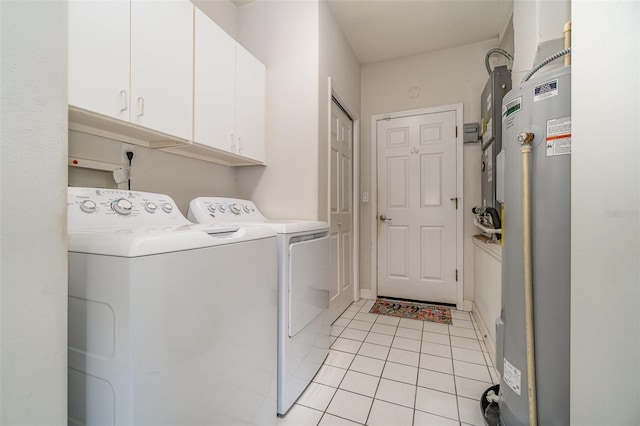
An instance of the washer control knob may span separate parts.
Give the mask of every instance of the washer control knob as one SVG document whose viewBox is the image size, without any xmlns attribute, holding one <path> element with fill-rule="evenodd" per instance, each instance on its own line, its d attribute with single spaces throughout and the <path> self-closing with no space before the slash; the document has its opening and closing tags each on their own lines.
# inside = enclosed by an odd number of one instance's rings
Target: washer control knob
<svg viewBox="0 0 640 426">
<path fill-rule="evenodd" d="M 85 200 L 80 204 L 80 208 L 83 212 L 88 213 L 92 213 L 96 211 L 97 206 L 95 202 L 91 200 Z"/>
<path fill-rule="evenodd" d="M 151 202 L 147 202 L 145 205 L 145 210 L 150 213 L 155 213 L 157 209 L 157 205 L 155 203 Z"/>
<path fill-rule="evenodd" d="M 237 215 L 240 214 L 241 210 L 240 205 L 236 204 L 231 204 L 229 207 L 229 208 L 232 213 Z"/>
<path fill-rule="evenodd" d="M 224 204 L 220 204 L 218 207 L 219 211 L 222 213 L 224 213 L 226 210 L 226 206 Z"/>
<path fill-rule="evenodd" d="M 216 211 L 216 205 L 212 204 L 211 203 L 208 207 L 208 209 L 211 213 L 215 213 Z"/>
<path fill-rule="evenodd" d="M 244 212 L 249 213 L 251 212 L 251 210 L 249 206 L 247 205 L 243 205 L 243 208 Z"/>
<path fill-rule="evenodd" d="M 167 213 L 171 213 L 173 209 L 173 205 L 169 203 L 163 203 L 162 206 L 162 210 Z"/>
<path fill-rule="evenodd" d="M 113 210 L 117 213 L 121 215 L 127 215 L 131 214 L 133 205 L 129 200 L 122 198 L 120 198 L 113 201 L 112 200 L 111 206 Z"/>
</svg>

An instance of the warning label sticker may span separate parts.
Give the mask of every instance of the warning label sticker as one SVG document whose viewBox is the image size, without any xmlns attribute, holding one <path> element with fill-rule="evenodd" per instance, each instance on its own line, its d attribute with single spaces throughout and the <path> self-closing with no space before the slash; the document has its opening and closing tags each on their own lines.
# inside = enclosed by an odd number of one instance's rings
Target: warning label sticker
<svg viewBox="0 0 640 426">
<path fill-rule="evenodd" d="M 504 373 L 503 378 L 506 384 L 519 396 L 521 395 L 521 371 L 508 362 L 509 361 L 504 357 Z"/>
<path fill-rule="evenodd" d="M 548 98 L 553 97 L 558 95 L 558 79 L 552 80 L 541 84 L 534 87 L 534 103 Z"/>
<path fill-rule="evenodd" d="M 546 153 L 546 157 L 571 154 L 571 117 L 563 117 L 547 121 Z"/>
</svg>

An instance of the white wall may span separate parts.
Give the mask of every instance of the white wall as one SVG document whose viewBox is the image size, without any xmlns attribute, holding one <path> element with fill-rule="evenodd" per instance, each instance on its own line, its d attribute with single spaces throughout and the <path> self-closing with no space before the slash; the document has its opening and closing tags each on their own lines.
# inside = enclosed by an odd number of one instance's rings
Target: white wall
<svg viewBox="0 0 640 426">
<path fill-rule="evenodd" d="M 1 215 L 0 264 L 1 275 L 0 288 L 1 311 L 0 424 L 19 425 L 67 424 L 67 271 L 66 202 L 67 105 L 66 100 L 67 74 L 67 2 L 2 1 L 1 6 L 1 96 L 2 125 L 1 129 L 0 208 Z"/>
<path fill-rule="evenodd" d="M 640 425 L 640 124 L 640 3 L 620 1 L 599 2 L 573 1 L 572 134 L 572 238 L 571 319 L 571 424 L 576 425 Z"/>
<path fill-rule="evenodd" d="M 319 5 L 319 16 L 320 20 L 319 31 L 319 87 L 318 91 L 319 127 L 319 172 L 318 181 L 319 195 L 318 216 L 320 220 L 328 221 L 329 199 L 329 146 L 329 124 L 331 97 L 328 88 L 328 80 L 330 76 L 332 89 L 354 120 L 360 118 L 360 99 L 361 93 L 360 66 L 354 54 L 326 0 L 320 0 Z M 356 194 L 359 189 L 355 188 Z"/>
<path fill-rule="evenodd" d="M 194 159 L 135 145 L 133 151 L 131 189 L 141 191 L 163 193 L 172 197 L 181 211 L 186 216 L 190 200 L 199 196 L 220 196 L 233 197 L 237 196 L 236 173 L 234 168 Z M 122 160 L 122 142 L 74 131 L 69 131 L 69 155 L 74 157 L 120 164 Z M 69 175 L 69 186 L 117 187 L 111 173 L 91 171 L 86 169 L 70 168 Z"/>
<path fill-rule="evenodd" d="M 488 79 L 484 60 L 486 52 L 499 44 L 497 39 L 471 45 L 439 51 L 397 60 L 366 65 L 362 69 L 362 88 L 361 191 L 375 192 L 375 183 L 371 183 L 371 145 L 370 124 L 372 115 L 392 112 L 458 103 L 464 103 L 464 122 L 480 122 L 480 95 Z M 473 269 L 471 236 L 476 233 L 470 208 L 480 203 L 480 145 L 476 143 L 464 146 L 464 228 L 464 300 L 471 301 L 473 297 Z M 361 224 L 360 253 L 360 287 L 366 289 L 371 289 L 371 281 L 376 278 L 371 276 L 371 245 L 377 243 L 371 240 L 371 213 L 377 207 L 367 203 L 362 205 L 360 216 Z M 422 90 L 418 98 L 410 98 L 406 93 L 411 86 L 418 86 Z"/>
<path fill-rule="evenodd" d="M 564 24 L 571 20 L 571 4 L 569 0 L 555 0 L 551 1 L 541 0 L 514 0 L 513 20 L 515 49 L 513 68 L 513 81 L 515 87 L 532 67 L 550 55 L 563 48 Z M 547 66 L 547 71 L 555 66 L 556 62 Z M 556 63 L 562 66 L 562 58 Z"/>
<path fill-rule="evenodd" d="M 267 0 L 250 3 L 238 8 L 238 41 L 267 66 L 267 99 L 266 136 L 268 149 L 267 156 L 268 167 L 252 166 L 240 168 L 237 172 L 239 197 L 253 200 L 266 216 L 275 219 L 295 218 L 312 220 L 318 217 L 319 196 L 318 179 L 319 174 L 318 143 L 319 10 L 317 1 L 271 1 Z"/>
</svg>

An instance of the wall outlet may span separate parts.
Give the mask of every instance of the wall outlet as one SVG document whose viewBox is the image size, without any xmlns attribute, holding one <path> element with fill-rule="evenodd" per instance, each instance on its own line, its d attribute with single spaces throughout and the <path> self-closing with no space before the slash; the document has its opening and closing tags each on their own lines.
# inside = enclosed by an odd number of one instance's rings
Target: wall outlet
<svg viewBox="0 0 640 426">
<path fill-rule="evenodd" d="M 121 160 L 122 164 L 128 166 L 129 164 L 129 160 L 126 153 L 129 152 L 134 152 L 134 159 L 135 157 L 135 145 L 123 143 L 122 146 L 122 151 Z"/>
<path fill-rule="evenodd" d="M 369 201 L 369 196 L 368 192 L 363 192 L 362 195 L 362 202 L 364 203 L 368 203 Z"/>
</svg>

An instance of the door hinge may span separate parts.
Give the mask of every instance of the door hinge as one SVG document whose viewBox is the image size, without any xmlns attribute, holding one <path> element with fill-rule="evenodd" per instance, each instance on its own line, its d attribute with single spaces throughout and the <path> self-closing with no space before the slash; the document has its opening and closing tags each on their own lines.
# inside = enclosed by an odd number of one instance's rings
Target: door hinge
<svg viewBox="0 0 640 426">
<path fill-rule="evenodd" d="M 455 275 L 455 279 L 457 283 L 458 280 L 458 271 L 456 268 Z"/>
</svg>

